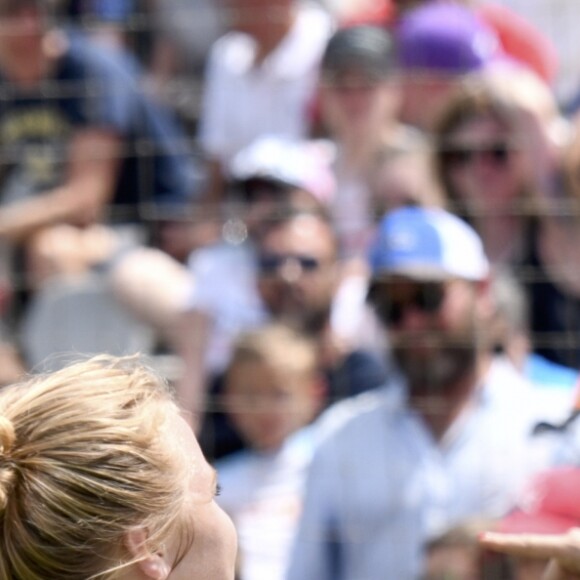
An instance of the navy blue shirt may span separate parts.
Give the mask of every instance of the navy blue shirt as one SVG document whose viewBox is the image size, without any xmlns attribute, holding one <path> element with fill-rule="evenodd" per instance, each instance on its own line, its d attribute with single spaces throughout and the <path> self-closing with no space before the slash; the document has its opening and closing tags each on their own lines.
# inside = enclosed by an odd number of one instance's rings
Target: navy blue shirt
<svg viewBox="0 0 580 580">
<path fill-rule="evenodd" d="M 70 141 L 75 132 L 88 128 L 109 130 L 121 137 L 123 159 L 113 201 L 113 221 L 132 222 L 162 207 L 186 203 L 196 188 L 195 172 L 184 135 L 169 114 L 140 90 L 136 62 L 117 51 L 106 49 L 91 43 L 80 34 L 71 34 L 69 48 L 58 61 L 51 77 L 33 90 L 19 90 L 0 75 L 0 140 L 3 163 L 0 169 L 0 201 L 6 203 L 27 197 L 59 185 L 64 179 Z"/>
</svg>

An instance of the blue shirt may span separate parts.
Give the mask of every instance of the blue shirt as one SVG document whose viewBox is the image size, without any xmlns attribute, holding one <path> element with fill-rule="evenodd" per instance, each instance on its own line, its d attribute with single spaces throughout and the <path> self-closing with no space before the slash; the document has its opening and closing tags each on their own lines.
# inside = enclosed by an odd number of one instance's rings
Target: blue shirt
<svg viewBox="0 0 580 580">
<path fill-rule="evenodd" d="M 510 506 L 518 489 L 528 475 L 548 463 L 551 453 L 531 439 L 531 431 L 539 417 L 563 418 L 569 410 L 569 395 L 561 396 L 556 390 L 550 398 L 544 395 L 536 400 L 535 391 L 505 359 L 496 359 L 468 410 L 457 419 L 441 441 L 436 441 L 417 413 L 406 404 L 405 386 L 402 382 L 339 404 L 327 412 L 322 430 L 327 432 L 316 451 L 309 475 L 302 519 L 287 580 L 416 580 L 421 570 L 423 547 L 428 540 L 448 527 L 468 517 L 501 515 Z"/>
</svg>

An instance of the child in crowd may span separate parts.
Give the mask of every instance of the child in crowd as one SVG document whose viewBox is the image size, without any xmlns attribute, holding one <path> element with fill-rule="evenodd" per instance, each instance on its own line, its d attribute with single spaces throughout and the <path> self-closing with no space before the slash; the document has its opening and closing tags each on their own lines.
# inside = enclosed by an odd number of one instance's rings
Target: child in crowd
<svg viewBox="0 0 580 580">
<path fill-rule="evenodd" d="M 224 408 L 248 444 L 248 448 L 216 463 L 222 490 L 219 502 L 233 519 L 239 533 L 240 563 L 241 580 L 277 580 L 283 578 L 296 524 L 300 516 L 303 484 L 314 446 L 313 427 L 306 427 L 322 408 L 325 388 L 317 370 L 315 347 L 308 340 L 289 328 L 279 325 L 271 325 L 243 334 L 236 342 L 232 359 L 226 374 L 226 386 L 223 400 Z"/>
</svg>

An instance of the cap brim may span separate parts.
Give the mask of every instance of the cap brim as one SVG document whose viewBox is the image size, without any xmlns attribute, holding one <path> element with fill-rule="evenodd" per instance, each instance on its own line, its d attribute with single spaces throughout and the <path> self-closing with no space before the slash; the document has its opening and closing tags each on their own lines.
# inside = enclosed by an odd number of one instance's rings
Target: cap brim
<svg viewBox="0 0 580 580">
<path fill-rule="evenodd" d="M 444 268 L 432 265 L 407 265 L 403 266 L 396 266 L 383 269 L 378 268 L 373 275 L 373 279 L 387 279 L 395 277 L 403 277 L 418 281 L 443 281 L 457 277 Z"/>
</svg>

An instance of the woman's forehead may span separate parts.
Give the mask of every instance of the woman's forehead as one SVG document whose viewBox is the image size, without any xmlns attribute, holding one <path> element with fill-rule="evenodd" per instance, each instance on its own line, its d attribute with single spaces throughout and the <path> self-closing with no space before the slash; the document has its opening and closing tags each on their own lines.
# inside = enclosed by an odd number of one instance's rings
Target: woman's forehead
<svg viewBox="0 0 580 580">
<path fill-rule="evenodd" d="M 207 462 L 190 426 L 183 417 L 177 414 L 169 418 L 167 424 L 165 432 L 167 439 L 167 443 L 175 454 L 178 466 L 183 468 L 184 474 L 190 497 L 195 501 L 208 501 L 213 498 L 216 484 L 216 472 Z"/>
<path fill-rule="evenodd" d="M 504 134 L 509 131 L 509 128 L 497 118 L 491 114 L 481 113 L 465 119 L 455 126 L 449 133 L 449 138 L 452 139 L 462 136 L 467 136 L 471 135 L 476 136 L 481 135 L 483 136 L 491 134 Z"/>
</svg>

